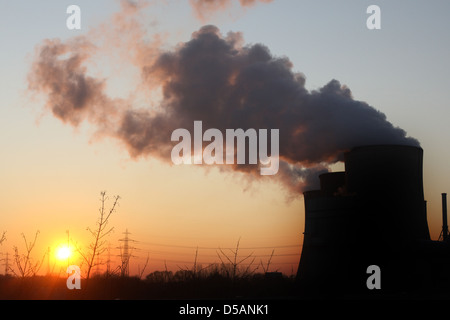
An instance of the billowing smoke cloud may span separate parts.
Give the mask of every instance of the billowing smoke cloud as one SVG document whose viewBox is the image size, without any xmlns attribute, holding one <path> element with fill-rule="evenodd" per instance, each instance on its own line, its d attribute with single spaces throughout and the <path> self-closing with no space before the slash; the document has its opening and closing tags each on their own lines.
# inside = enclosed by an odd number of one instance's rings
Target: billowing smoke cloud
<svg viewBox="0 0 450 320">
<path fill-rule="evenodd" d="M 45 40 L 38 53 L 31 72 L 28 77 L 30 89 L 46 93 L 48 97 L 47 106 L 53 113 L 53 114 L 64 122 L 76 126 L 87 119 L 99 127 L 107 128 L 111 125 L 107 123 L 111 115 L 115 115 L 117 111 L 116 103 L 103 94 L 104 81 L 93 78 L 86 75 L 87 69 L 83 66 L 83 62 L 90 57 L 89 52 L 93 49 L 92 45 L 81 38 L 76 38 L 66 43 L 56 40 Z M 71 55 L 65 59 L 59 58 L 68 54 Z"/>
<path fill-rule="evenodd" d="M 228 8 L 232 5 L 232 0 L 190 0 L 190 3 L 194 10 L 196 15 L 200 20 L 204 21 L 213 13 L 218 11 L 222 11 Z M 238 0 L 239 4 L 243 7 L 250 7 L 258 3 L 268 3 L 274 0 Z"/>
<path fill-rule="evenodd" d="M 193 33 L 192 38 L 169 52 L 165 52 L 149 59 L 139 59 L 143 86 L 151 91 L 162 87 L 163 96 L 158 109 L 132 107 L 131 102 L 110 98 L 105 94 L 104 81 L 87 75 L 87 68 L 83 65 L 90 57 L 92 46 L 78 39 L 65 43 L 47 40 L 39 47 L 29 78 L 31 88 L 47 95 L 47 106 L 58 119 L 75 126 L 86 120 L 96 125 L 99 132 L 119 140 L 134 158 L 150 156 L 171 162 L 170 153 L 174 145 L 170 137 L 176 128 L 185 128 L 193 132 L 193 122 L 201 119 L 204 128 L 217 128 L 223 132 L 227 129 L 280 129 L 280 166 L 278 174 L 270 178 L 282 182 L 290 191 L 299 192 L 315 187 L 318 174 L 328 171 L 328 167 L 342 158 L 342 153 L 358 145 L 383 144 L 419 145 L 418 141 L 407 136 L 405 131 L 392 125 L 383 114 L 364 102 L 353 100 L 350 89 L 333 80 L 318 90 L 310 91 L 306 90 L 304 76 L 293 71 L 293 66 L 288 58 L 274 56 L 263 44 L 245 45 L 241 33 L 228 33 L 224 37 L 216 26 L 206 26 Z M 222 169 L 242 172 L 252 178 L 260 177 L 257 165 L 221 165 Z"/>
</svg>

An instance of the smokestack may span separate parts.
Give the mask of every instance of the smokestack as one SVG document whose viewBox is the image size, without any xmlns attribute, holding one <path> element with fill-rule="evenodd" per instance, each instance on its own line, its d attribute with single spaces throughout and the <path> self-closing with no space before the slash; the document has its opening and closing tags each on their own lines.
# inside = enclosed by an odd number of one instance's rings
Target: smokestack
<svg viewBox="0 0 450 320">
<path fill-rule="evenodd" d="M 447 195 L 446 193 L 442 193 L 442 217 L 443 221 L 442 230 L 442 237 L 443 241 L 447 241 L 448 237 L 448 233 L 447 216 Z"/>
</svg>

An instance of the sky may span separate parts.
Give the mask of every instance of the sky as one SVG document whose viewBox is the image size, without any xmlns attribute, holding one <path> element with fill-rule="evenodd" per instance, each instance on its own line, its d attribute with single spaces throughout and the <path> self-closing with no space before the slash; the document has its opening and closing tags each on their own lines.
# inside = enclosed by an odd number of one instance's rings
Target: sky
<svg viewBox="0 0 450 320">
<path fill-rule="evenodd" d="M 114 195 L 120 195 L 119 205 L 109 221 L 114 231 L 108 238 L 113 263 L 117 264 L 125 229 L 129 231 L 133 250 L 132 274 L 142 269 L 148 256 L 147 272 L 168 268 L 174 271 L 192 266 L 198 248 L 198 263 L 205 265 L 217 261 L 217 248 L 234 248 L 240 238 L 241 256 L 253 253 L 255 266 L 266 263 L 274 249 L 271 268 L 290 274 L 296 272 L 300 256 L 304 223 L 303 197 L 277 176 L 256 178 L 252 169 L 224 170 L 219 166 L 207 167 L 171 164 L 164 150 L 158 149 L 142 152 L 132 148 L 127 136 L 118 136 L 116 118 L 111 116 L 111 125 L 99 126 L 100 120 L 110 119 L 101 112 L 112 106 L 120 113 L 130 103 L 156 112 L 166 104 L 175 110 L 180 107 L 165 98 L 154 84 L 142 79 L 143 66 L 155 64 L 157 68 L 149 75 L 163 84 L 174 80 L 164 74 L 170 69 L 158 58 L 168 52 L 175 61 L 183 61 L 183 48 L 193 39 L 201 40 L 201 27 L 215 25 L 221 41 L 246 53 L 226 36 L 230 32 L 246 46 L 264 45 L 277 62 L 289 59 L 292 73 L 301 73 L 307 92 L 318 91 L 334 79 L 350 90 L 354 101 L 364 102 L 386 115 L 388 121 L 419 141 L 424 151 L 424 189 L 428 207 L 428 221 L 432 239 L 438 239 L 441 225 L 441 192 L 450 192 L 450 152 L 447 147 L 450 130 L 448 124 L 450 94 L 448 88 L 450 41 L 448 34 L 450 23 L 446 16 L 450 6 L 448 1 L 371 1 L 349 0 L 257 1 L 247 6 L 231 0 L 216 9 L 196 11 L 194 4 L 202 1 L 151 1 L 136 12 L 124 14 L 127 2 L 107 0 L 87 1 L 0 1 L 0 37 L 2 44 L 0 54 L 0 144 L 2 151 L 0 178 L 0 232 L 5 231 L 7 239 L 0 247 L 0 252 L 12 255 L 14 246 L 24 251 L 22 232 L 30 242 L 39 229 L 33 258 L 39 261 L 49 248 L 51 252 L 67 240 L 68 229 L 71 245 L 86 247 L 90 240 L 87 227 L 94 228 L 98 215 L 100 192 L 107 191 L 110 206 Z M 57 39 L 69 47 L 68 51 L 86 55 L 73 70 L 86 71 L 83 75 L 102 88 L 99 115 L 87 115 L 75 126 L 70 118 L 56 115 L 49 104 L 47 87 L 30 89 L 30 74 L 36 76 L 36 60 L 47 39 Z M 370 30 L 366 27 L 367 7 L 373 4 L 381 7 L 381 30 Z M 81 30 L 68 30 L 66 7 L 76 3 L 81 9 Z M 81 44 L 70 43 L 77 36 L 97 44 L 93 54 Z M 119 33 L 121 19 L 134 16 L 128 33 Z M 31 82 L 43 84 L 48 74 L 42 73 Z M 342 162 L 328 166 L 333 170 L 343 170 Z M 172 92 L 181 102 L 184 96 Z M 63 264 L 54 260 L 49 265 Z"/>
</svg>

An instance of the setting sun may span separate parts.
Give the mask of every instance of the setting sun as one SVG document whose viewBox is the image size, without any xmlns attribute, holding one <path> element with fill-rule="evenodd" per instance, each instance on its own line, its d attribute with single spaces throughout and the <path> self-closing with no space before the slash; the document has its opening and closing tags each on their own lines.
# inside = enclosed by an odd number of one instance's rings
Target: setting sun
<svg viewBox="0 0 450 320">
<path fill-rule="evenodd" d="M 62 246 L 58 248 L 56 252 L 56 257 L 61 260 L 63 260 L 68 259 L 71 255 L 71 251 L 70 247 L 66 246 Z"/>
</svg>

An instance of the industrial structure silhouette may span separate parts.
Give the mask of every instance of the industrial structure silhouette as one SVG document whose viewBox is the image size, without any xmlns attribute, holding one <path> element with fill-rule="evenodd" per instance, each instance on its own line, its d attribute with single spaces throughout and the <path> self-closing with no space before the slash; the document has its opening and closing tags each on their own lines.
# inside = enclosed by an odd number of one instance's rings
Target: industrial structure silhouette
<svg viewBox="0 0 450 320">
<path fill-rule="evenodd" d="M 427 206 L 424 198 L 422 170 L 423 166 L 423 150 L 419 147 L 399 145 L 374 145 L 357 147 L 345 154 L 345 172 L 328 173 L 320 175 L 320 190 L 308 191 L 304 193 L 305 209 L 305 225 L 303 247 L 297 274 L 298 283 L 303 292 L 353 292 L 369 291 L 365 283 L 369 275 L 366 269 L 372 265 L 378 265 L 381 271 L 381 289 L 385 292 L 404 292 L 438 287 L 450 284 L 450 245 L 448 241 L 448 229 L 446 225 L 446 199 L 443 193 L 443 230 L 442 237 L 446 241 L 431 241 L 427 220 Z"/>
</svg>

